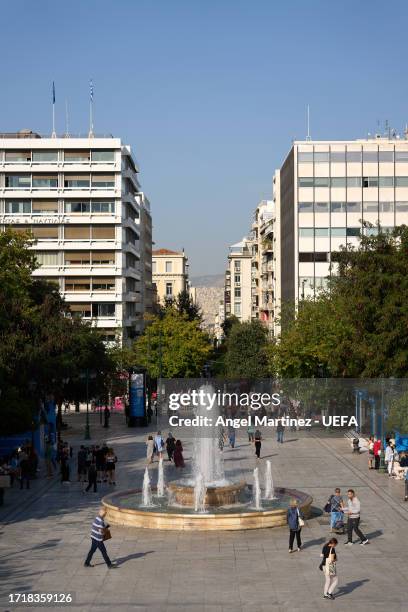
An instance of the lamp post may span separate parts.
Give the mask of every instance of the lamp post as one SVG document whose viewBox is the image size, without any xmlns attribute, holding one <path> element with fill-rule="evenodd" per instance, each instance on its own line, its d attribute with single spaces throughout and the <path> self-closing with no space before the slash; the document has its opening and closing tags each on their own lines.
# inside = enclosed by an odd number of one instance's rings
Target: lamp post
<svg viewBox="0 0 408 612">
<path fill-rule="evenodd" d="M 86 368 L 85 373 L 80 375 L 81 378 L 85 378 L 86 390 L 86 419 L 84 439 L 87 440 L 91 439 L 90 427 L 89 414 L 89 378 L 96 378 L 96 374 L 93 372 L 90 373 L 89 368 Z"/>
</svg>

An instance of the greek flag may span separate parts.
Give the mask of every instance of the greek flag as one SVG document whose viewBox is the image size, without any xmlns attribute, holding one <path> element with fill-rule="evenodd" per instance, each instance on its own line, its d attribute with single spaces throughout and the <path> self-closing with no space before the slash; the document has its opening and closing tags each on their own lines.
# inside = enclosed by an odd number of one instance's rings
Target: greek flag
<svg viewBox="0 0 408 612">
<path fill-rule="evenodd" d="M 55 84 L 53 80 L 52 89 L 52 94 L 53 100 L 53 104 L 55 104 Z"/>
<path fill-rule="evenodd" d="M 92 78 L 90 81 L 90 101 L 93 102 L 93 97 L 94 91 Z"/>
</svg>

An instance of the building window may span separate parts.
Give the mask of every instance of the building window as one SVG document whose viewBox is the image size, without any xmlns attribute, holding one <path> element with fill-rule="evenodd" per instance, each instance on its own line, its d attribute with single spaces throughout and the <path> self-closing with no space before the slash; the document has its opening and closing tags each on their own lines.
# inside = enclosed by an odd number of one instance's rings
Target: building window
<svg viewBox="0 0 408 612">
<path fill-rule="evenodd" d="M 115 303 L 92 303 L 92 317 L 114 317 L 116 311 L 115 307 Z"/>
<path fill-rule="evenodd" d="M 347 202 L 346 208 L 347 206 L 347 212 L 352 213 L 360 213 L 361 211 L 361 202 Z"/>
<path fill-rule="evenodd" d="M 115 265 L 115 253 L 114 251 L 102 252 L 92 251 L 91 255 L 92 259 L 92 265 L 111 265 L 109 266 Z"/>
<path fill-rule="evenodd" d="M 361 177 L 347 177 L 347 186 L 348 188 L 357 187 L 361 187 L 362 185 L 362 181 Z"/>
<path fill-rule="evenodd" d="M 314 182 L 315 187 L 329 187 L 330 185 L 330 179 L 327 177 L 315 177 Z"/>
<path fill-rule="evenodd" d="M 90 185 L 90 179 L 88 173 L 83 175 L 64 175 L 64 188 L 69 189 L 89 189 Z"/>
<path fill-rule="evenodd" d="M 382 187 L 393 187 L 394 185 L 394 177 L 390 176 L 387 177 L 381 176 L 379 178 L 379 186 Z"/>
<path fill-rule="evenodd" d="M 235 302 L 234 305 L 234 314 L 239 317 L 240 315 L 241 317 L 241 303 L 239 302 Z"/>
<path fill-rule="evenodd" d="M 65 240 L 90 240 L 90 226 L 86 225 L 69 225 L 64 227 L 64 236 Z"/>
<path fill-rule="evenodd" d="M 379 206 L 378 202 L 364 202 L 363 205 L 363 211 L 366 212 L 373 212 L 378 213 L 379 207 Z"/>
<path fill-rule="evenodd" d="M 332 227 L 331 230 L 331 236 L 334 237 L 342 237 L 346 236 L 346 228 L 344 227 L 345 228 Z"/>
<path fill-rule="evenodd" d="M 92 225 L 92 240 L 115 240 L 115 225 Z"/>
<path fill-rule="evenodd" d="M 94 277 L 92 280 L 92 290 L 95 291 L 114 291 L 115 289 L 115 279 L 113 278 L 102 278 Z"/>
<path fill-rule="evenodd" d="M 313 152 L 298 152 L 298 162 L 302 163 L 313 162 Z"/>
<path fill-rule="evenodd" d="M 396 211 L 399 212 L 408 212 L 408 202 L 397 202 L 395 203 Z"/>
<path fill-rule="evenodd" d="M 92 188 L 103 189 L 109 189 L 115 187 L 115 177 L 113 174 L 109 175 L 98 175 L 92 174 Z"/>
<path fill-rule="evenodd" d="M 156 273 L 157 263 L 156 261 L 152 261 L 152 273 L 154 274 Z"/>
<path fill-rule="evenodd" d="M 394 155 L 393 151 L 381 151 L 380 149 L 379 154 L 379 161 L 382 162 L 393 162 L 394 160 Z"/>
<path fill-rule="evenodd" d="M 64 262 L 66 266 L 74 266 L 78 265 L 85 266 L 90 266 L 90 252 L 83 252 L 75 251 L 73 252 L 64 252 Z"/>
<path fill-rule="evenodd" d="M 37 200 L 32 200 L 32 215 L 50 215 L 58 213 L 58 202 L 50 200 L 43 201 Z"/>
<path fill-rule="evenodd" d="M 136 306 L 134 302 L 130 302 L 126 303 L 126 316 L 129 317 L 134 317 L 136 313 Z"/>
<path fill-rule="evenodd" d="M 328 253 L 326 252 L 300 252 L 299 255 L 299 262 L 327 262 L 328 260 Z"/>
<path fill-rule="evenodd" d="M 32 180 L 32 185 L 33 189 L 54 189 L 58 187 L 58 175 L 33 175 Z"/>
<path fill-rule="evenodd" d="M 312 213 L 313 211 L 313 203 L 311 202 L 299 202 L 298 205 L 298 209 L 299 213 Z"/>
<path fill-rule="evenodd" d="M 325 213 L 329 212 L 329 203 L 327 202 L 315 202 L 314 206 L 315 208 L 315 213 Z"/>
<path fill-rule="evenodd" d="M 398 162 L 408 162 L 408 150 L 406 151 L 396 151 L 395 154 L 395 161 Z"/>
<path fill-rule="evenodd" d="M 90 159 L 90 152 L 87 150 L 65 150 L 64 153 L 64 159 L 65 163 L 89 163 Z"/>
<path fill-rule="evenodd" d="M 374 187 L 378 187 L 379 183 L 378 177 L 363 177 L 362 182 L 362 184 L 363 188 Z"/>
<path fill-rule="evenodd" d="M 299 177 L 299 187 L 313 187 L 314 185 L 314 179 L 309 177 Z"/>
<path fill-rule="evenodd" d="M 46 226 L 32 226 L 32 233 L 34 237 L 39 240 L 54 240 L 58 239 L 58 226 L 54 225 Z"/>
<path fill-rule="evenodd" d="M 376 151 L 369 151 L 363 150 L 363 162 L 368 163 L 377 163 L 378 161 L 378 152 Z"/>
<path fill-rule="evenodd" d="M 346 187 L 346 181 L 345 177 L 335 177 L 331 178 L 331 187 L 334 188 L 342 188 Z"/>
<path fill-rule="evenodd" d="M 396 187 L 407 187 L 408 185 L 408 177 L 396 177 L 395 179 L 396 183 Z"/>
<path fill-rule="evenodd" d="M 90 201 L 64 201 L 64 210 L 66 214 L 83 214 L 90 213 Z"/>
<path fill-rule="evenodd" d="M 95 150 L 91 151 L 91 158 L 93 163 L 102 162 L 108 163 L 116 161 L 115 160 L 115 152 L 112 150 Z"/>
<path fill-rule="evenodd" d="M 234 297 L 236 298 L 240 298 L 241 296 L 241 288 L 239 287 L 235 287 L 234 292 Z"/>
<path fill-rule="evenodd" d="M 166 261 L 165 264 L 165 272 L 168 273 L 172 273 L 172 262 L 170 261 Z"/>
<path fill-rule="evenodd" d="M 314 229 L 312 228 L 299 228 L 299 236 L 302 237 L 313 237 L 314 233 Z"/>
<path fill-rule="evenodd" d="M 394 210 L 394 203 L 392 202 L 380 202 L 379 204 L 379 208 L 380 212 L 391 212 L 391 214 Z"/>
<path fill-rule="evenodd" d="M 92 201 L 91 203 L 91 207 L 92 213 L 97 214 L 114 214 L 115 212 L 115 202 L 113 201 Z"/>
<path fill-rule="evenodd" d="M 234 283 L 236 284 L 240 284 L 241 282 L 241 278 L 240 274 L 235 274 L 234 277 Z"/>
<path fill-rule="evenodd" d="M 359 227 L 348 227 L 346 230 L 346 235 L 349 237 L 359 237 L 361 233 L 361 228 Z"/>
<path fill-rule="evenodd" d="M 31 200 L 19 200 L 21 201 L 13 200 L 6 200 L 5 205 L 5 214 L 31 214 Z"/>
<path fill-rule="evenodd" d="M 328 228 L 315 228 L 315 237 L 327 237 L 329 232 Z"/>
<path fill-rule="evenodd" d="M 329 162 L 329 152 L 316 152 L 315 150 L 314 157 L 314 161 L 315 163 L 324 162 Z"/>
<path fill-rule="evenodd" d="M 234 270 L 238 272 L 240 272 L 241 268 L 241 261 L 239 260 L 235 260 L 234 263 Z"/>
<path fill-rule="evenodd" d="M 37 261 L 40 266 L 57 266 L 59 263 L 59 253 L 55 251 L 36 251 L 35 256 Z"/>
<path fill-rule="evenodd" d="M 83 318 L 90 318 L 91 316 L 91 304 L 74 304 L 70 303 L 69 305 L 70 311 L 72 316 L 77 316 Z"/>
<path fill-rule="evenodd" d="M 167 282 L 166 285 L 166 297 L 172 297 L 173 295 L 173 284 L 171 282 Z"/>
<path fill-rule="evenodd" d="M 344 202 L 331 202 L 331 211 L 332 213 L 341 212 L 346 212 L 346 203 Z"/>
<path fill-rule="evenodd" d="M 345 151 L 332 151 L 330 154 L 330 158 L 332 163 L 345 163 L 346 156 Z"/>
<path fill-rule="evenodd" d="M 347 151 L 346 156 L 347 162 L 361 162 L 361 160 L 362 156 L 361 151 Z"/>
<path fill-rule="evenodd" d="M 31 189 L 31 174 L 15 174 L 7 175 L 6 173 L 5 180 L 5 187 L 15 189 Z"/>
<path fill-rule="evenodd" d="M 137 258 L 131 253 L 126 253 L 126 267 L 129 268 L 137 268 Z"/>
<path fill-rule="evenodd" d="M 26 163 L 31 161 L 31 151 L 6 151 L 5 154 L 5 162 L 8 163 Z"/>
<path fill-rule="evenodd" d="M 64 282 L 65 280 L 65 292 L 89 292 L 91 285 L 91 279 L 82 277 L 77 278 L 71 277 L 65 277 Z"/>
<path fill-rule="evenodd" d="M 126 279 L 126 292 L 136 292 L 136 281 L 134 278 L 128 277 Z"/>
<path fill-rule="evenodd" d="M 32 155 L 32 159 L 33 163 L 54 163 L 58 161 L 58 152 L 56 151 L 46 151 L 39 150 L 37 151 L 33 151 Z"/>
</svg>

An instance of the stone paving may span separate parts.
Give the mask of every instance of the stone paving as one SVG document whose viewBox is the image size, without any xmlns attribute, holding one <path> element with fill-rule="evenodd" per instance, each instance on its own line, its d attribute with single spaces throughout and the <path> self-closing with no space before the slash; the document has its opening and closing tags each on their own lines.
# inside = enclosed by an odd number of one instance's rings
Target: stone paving
<svg viewBox="0 0 408 612">
<path fill-rule="evenodd" d="M 76 601 L 68 609 L 84 611 L 131 610 L 154 612 L 313 611 L 327 608 L 408 612 L 407 566 L 408 534 L 408 505 L 403 502 L 403 483 L 391 480 L 385 475 L 367 469 L 367 457 L 353 455 L 345 438 L 320 438 L 299 432 L 287 432 L 284 445 L 277 444 L 272 430 L 265 430 L 261 464 L 269 457 L 272 463 L 275 485 L 301 489 L 313 495 L 315 509 L 321 509 L 335 486 L 355 488 L 362 504 L 362 528 L 371 541 L 368 546 L 343 547 L 344 537 L 339 537 L 338 554 L 339 588 L 335 602 L 322 599 L 323 575 L 318 569 L 320 550 L 328 535 L 328 517 L 317 510 L 302 531 L 304 550 L 288 555 L 288 532 L 286 528 L 235 532 L 165 532 L 112 527 L 112 539 L 107 543 L 110 556 L 118 561 L 119 569 L 108 571 L 97 551 L 94 568 L 83 568 L 83 562 L 90 544 L 90 526 L 101 497 L 113 488 L 102 484 L 98 493 L 83 494 L 79 483 L 73 482 L 69 488 L 62 487 L 57 478 L 36 480 L 30 491 L 7 490 L 6 504 L 0 511 L 0 610 L 27 610 L 22 606 L 9 606 L 6 595 L 11 592 L 73 593 Z M 147 431 L 124 428 L 122 415 L 113 415 L 108 433 L 99 424 L 96 415 L 91 415 L 93 443 L 107 438 L 119 457 L 116 489 L 140 487 L 145 465 L 145 442 Z M 225 468 L 231 476 L 242 474 L 249 480 L 256 461 L 252 449 L 242 431 L 237 438 L 237 449 L 225 449 Z M 83 414 L 66 417 L 71 427 L 64 436 L 77 449 L 83 438 Z M 174 468 L 166 463 L 166 478 L 174 479 Z M 185 456 L 188 466 L 191 446 L 187 440 Z M 47 610 L 61 610 L 55 604 Z"/>
</svg>

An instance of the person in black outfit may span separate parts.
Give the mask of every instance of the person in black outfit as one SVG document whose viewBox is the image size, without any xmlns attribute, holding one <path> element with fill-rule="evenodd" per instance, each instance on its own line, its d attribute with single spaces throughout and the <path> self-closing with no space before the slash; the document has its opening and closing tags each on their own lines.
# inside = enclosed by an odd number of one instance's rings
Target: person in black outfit
<svg viewBox="0 0 408 612">
<path fill-rule="evenodd" d="M 153 411 L 150 405 L 149 406 L 146 411 L 147 417 L 147 423 L 150 424 L 151 424 L 153 413 Z"/>
<path fill-rule="evenodd" d="M 31 466 L 28 458 L 24 457 L 20 462 L 20 489 L 23 489 L 23 484 L 25 480 L 26 483 L 26 489 L 30 489 L 30 484 Z"/>
<path fill-rule="evenodd" d="M 87 493 L 90 489 L 92 485 L 93 487 L 94 492 L 97 492 L 97 475 L 96 464 L 94 460 L 93 460 L 88 470 L 88 485 L 86 489 L 85 490 Z"/>
<path fill-rule="evenodd" d="M 254 436 L 255 442 L 255 453 L 258 459 L 260 458 L 261 445 L 262 441 L 262 436 L 260 431 L 258 430 L 257 429 Z"/>
<path fill-rule="evenodd" d="M 323 546 L 321 556 L 322 560 L 320 566 L 319 564 L 319 569 L 324 572 L 325 577 L 324 592 L 324 599 L 334 599 L 333 591 L 334 591 L 338 584 L 338 578 L 336 569 L 334 569 L 334 573 L 331 573 L 326 563 L 329 557 L 332 558 L 328 560 L 334 560 L 336 566 L 337 556 L 336 552 L 335 547 L 338 543 L 337 538 L 332 538 Z"/>
<path fill-rule="evenodd" d="M 175 446 L 176 442 L 174 438 L 171 433 L 170 431 L 166 440 L 166 448 L 168 456 L 169 461 L 172 461 L 175 449 Z"/>
<path fill-rule="evenodd" d="M 104 410 L 104 428 L 109 428 L 110 411 L 108 407 L 106 406 Z"/>
</svg>

